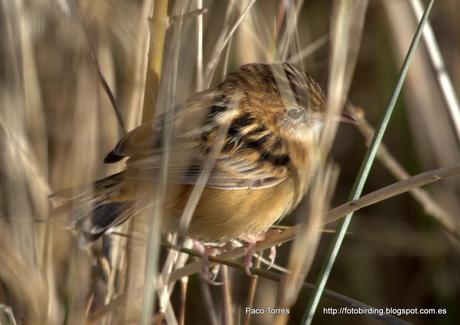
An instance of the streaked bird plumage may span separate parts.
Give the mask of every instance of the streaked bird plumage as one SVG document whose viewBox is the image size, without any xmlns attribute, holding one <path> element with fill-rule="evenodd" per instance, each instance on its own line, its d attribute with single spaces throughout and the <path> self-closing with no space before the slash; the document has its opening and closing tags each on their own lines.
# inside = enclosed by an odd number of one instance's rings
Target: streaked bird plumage
<svg viewBox="0 0 460 325">
<path fill-rule="evenodd" d="M 179 220 L 188 198 L 214 146 L 221 146 L 188 230 L 189 237 L 207 242 L 224 242 L 234 239 L 264 233 L 278 220 L 294 209 L 307 189 L 308 180 L 312 172 L 312 160 L 317 155 L 318 141 L 325 113 L 325 99 L 321 88 L 313 78 L 290 64 L 249 64 L 228 75 L 222 83 L 215 88 L 198 93 L 175 108 L 174 115 L 168 122 L 165 114 L 159 115 L 156 120 L 140 126 L 123 137 L 105 159 L 105 163 L 114 163 L 126 158 L 126 169 L 122 172 L 95 182 L 92 191 L 84 191 L 69 200 L 74 205 L 85 204 L 90 207 L 73 213 L 74 224 L 88 241 L 92 241 L 136 214 L 140 207 L 150 205 L 159 176 L 163 146 L 163 130 L 165 123 L 170 123 L 173 131 L 171 142 L 171 157 L 168 168 L 168 187 L 165 204 L 166 211 L 163 223 L 164 231 L 173 232 L 177 230 Z M 224 127 L 226 131 L 223 137 L 219 136 L 219 132 Z"/>
</svg>

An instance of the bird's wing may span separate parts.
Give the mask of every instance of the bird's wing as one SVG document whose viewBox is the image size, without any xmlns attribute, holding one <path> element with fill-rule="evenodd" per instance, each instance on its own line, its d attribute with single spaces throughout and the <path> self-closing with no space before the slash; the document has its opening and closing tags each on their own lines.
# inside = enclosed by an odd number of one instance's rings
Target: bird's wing
<svg viewBox="0 0 460 325">
<path fill-rule="evenodd" d="M 244 141 L 247 137 L 237 133 L 232 121 L 229 126 L 224 114 L 228 114 L 229 120 L 235 119 L 229 111 L 227 101 L 217 99 L 213 92 L 204 92 L 195 96 L 176 109 L 174 117 L 171 122 L 172 132 L 168 165 L 168 182 L 178 184 L 195 184 L 211 154 L 213 146 L 221 144 L 213 166 L 207 178 L 206 187 L 220 189 L 264 188 L 273 186 L 285 180 L 288 174 L 287 161 L 272 161 L 274 156 L 269 149 L 262 150 L 256 146 L 269 145 L 280 147 L 279 138 L 268 139 L 267 135 L 254 133 L 250 141 Z M 164 130 L 164 116 L 160 116 L 156 122 L 142 125 L 127 134 L 107 156 L 105 162 L 114 162 L 126 157 L 130 157 L 127 161 L 127 177 L 145 180 L 158 180 L 161 167 L 164 144 L 162 138 Z M 221 128 L 229 129 L 220 136 Z M 284 158 L 288 155 L 277 155 Z M 262 139 L 259 144 L 257 139 Z"/>
<path fill-rule="evenodd" d="M 157 155 L 162 149 L 163 143 L 162 139 L 164 131 L 165 122 L 169 122 L 171 127 L 176 132 L 180 132 L 179 136 L 192 133 L 201 123 L 207 108 L 214 102 L 214 93 L 208 90 L 197 94 L 182 104 L 178 105 L 174 110 L 173 117 L 170 121 L 166 121 L 166 114 L 161 114 L 154 120 L 145 123 L 127 133 L 123 138 L 121 138 L 113 150 L 105 157 L 104 162 L 109 163 L 116 162 L 126 157 L 142 156 Z"/>
</svg>

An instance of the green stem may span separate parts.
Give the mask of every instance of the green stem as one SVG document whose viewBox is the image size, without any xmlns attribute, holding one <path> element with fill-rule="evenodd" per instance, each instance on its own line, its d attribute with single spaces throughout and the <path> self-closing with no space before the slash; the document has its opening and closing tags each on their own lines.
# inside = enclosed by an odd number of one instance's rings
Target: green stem
<svg viewBox="0 0 460 325">
<path fill-rule="evenodd" d="M 349 200 L 354 200 L 359 198 L 365 184 L 380 144 L 389 122 L 391 116 L 393 112 L 408 71 L 410 63 L 420 39 L 424 27 L 434 2 L 434 0 L 431 0 L 426 9 L 417 29 L 401 69 L 397 84 L 389 101 L 383 118 L 376 132 L 373 137 L 372 141 L 364 159 L 357 177 L 350 194 Z M 315 288 L 306 309 L 302 320 L 302 324 L 310 325 L 311 323 L 327 281 L 352 218 L 353 212 L 346 215 L 334 237 L 333 242 L 328 252 L 329 258 L 323 266 L 320 273 L 319 278 L 315 285 Z"/>
</svg>

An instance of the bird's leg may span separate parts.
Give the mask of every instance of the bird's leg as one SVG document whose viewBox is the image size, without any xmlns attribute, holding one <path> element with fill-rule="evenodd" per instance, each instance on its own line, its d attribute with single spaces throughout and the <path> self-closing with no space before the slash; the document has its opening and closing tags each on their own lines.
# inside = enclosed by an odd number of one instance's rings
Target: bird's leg
<svg viewBox="0 0 460 325">
<path fill-rule="evenodd" d="M 252 259 L 256 251 L 256 243 L 265 239 L 266 238 L 266 234 L 264 233 L 260 233 L 262 234 L 257 234 L 245 235 L 240 238 L 245 242 L 245 244 L 247 252 L 244 258 L 244 263 L 245 271 L 248 276 L 252 277 L 252 272 L 251 274 L 250 268 L 253 266 Z"/>
<path fill-rule="evenodd" d="M 246 242 L 246 246 L 247 252 L 244 258 L 244 265 L 245 271 L 248 276 L 252 277 L 252 273 L 251 273 L 250 269 L 253 265 L 252 258 L 256 251 L 256 242 Z"/>
<path fill-rule="evenodd" d="M 271 246 L 270 249 L 268 257 L 268 261 L 267 270 L 271 269 L 273 266 L 274 265 L 277 253 L 276 246 Z"/>
<path fill-rule="evenodd" d="M 246 273 L 250 276 L 252 276 L 250 269 L 253 265 L 252 258 L 256 251 L 256 243 L 264 240 L 274 233 L 279 233 L 279 230 L 269 230 L 267 232 L 255 235 L 246 235 L 240 238 L 246 243 L 247 255 L 246 253 L 244 260 L 244 264 Z M 272 267 L 275 261 L 276 257 L 276 246 L 272 246 L 268 257 L 270 263 L 268 268 Z"/>
<path fill-rule="evenodd" d="M 220 270 L 219 265 L 214 266 L 216 267 L 211 268 L 210 264 L 209 257 L 216 254 L 216 249 L 203 244 L 197 240 L 193 240 L 193 244 L 194 248 L 202 257 L 202 270 L 201 275 L 205 281 L 212 285 L 222 285 L 222 283 L 215 281 Z"/>
</svg>

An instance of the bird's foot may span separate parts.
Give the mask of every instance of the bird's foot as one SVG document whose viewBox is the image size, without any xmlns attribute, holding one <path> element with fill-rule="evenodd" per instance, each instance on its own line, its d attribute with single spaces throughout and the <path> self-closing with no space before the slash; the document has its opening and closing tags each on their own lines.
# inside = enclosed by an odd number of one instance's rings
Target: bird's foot
<svg viewBox="0 0 460 325">
<path fill-rule="evenodd" d="M 216 279 L 218 275 L 220 270 L 220 266 L 216 265 L 212 267 L 208 256 L 215 256 L 219 251 L 220 249 L 207 246 L 198 241 L 193 240 L 194 248 L 202 257 L 202 266 L 201 275 L 204 280 L 208 283 L 212 285 L 222 285 L 222 282 L 217 282 Z"/>
<path fill-rule="evenodd" d="M 268 270 L 272 268 L 275 263 L 277 252 L 276 246 L 272 246 L 270 249 L 270 254 L 269 252 L 268 259 L 269 263 L 267 269 Z"/>
<path fill-rule="evenodd" d="M 270 230 L 264 233 L 253 235 L 246 235 L 240 238 L 242 240 L 246 243 L 247 252 L 244 259 L 244 265 L 246 273 L 250 276 L 252 276 L 250 269 L 252 268 L 253 264 L 252 260 L 253 256 L 256 252 L 256 243 L 262 241 L 266 239 L 274 233 L 279 233 L 279 230 Z M 276 246 L 272 246 L 268 257 L 269 261 L 268 270 L 274 265 L 276 257 Z"/>
<path fill-rule="evenodd" d="M 252 258 L 256 251 L 256 242 L 247 242 L 246 245 L 246 250 L 247 250 L 246 254 L 244 258 L 244 267 L 246 274 L 250 277 L 254 276 L 253 275 L 250 269 L 254 266 L 253 265 Z"/>
</svg>

